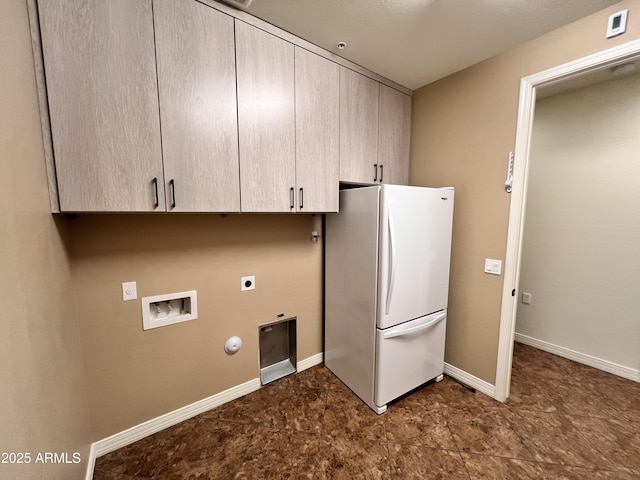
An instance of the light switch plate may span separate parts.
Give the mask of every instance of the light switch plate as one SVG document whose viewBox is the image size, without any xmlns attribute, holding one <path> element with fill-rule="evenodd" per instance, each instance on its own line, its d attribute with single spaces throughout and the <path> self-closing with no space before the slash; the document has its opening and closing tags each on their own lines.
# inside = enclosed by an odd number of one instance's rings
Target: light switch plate
<svg viewBox="0 0 640 480">
<path fill-rule="evenodd" d="M 485 265 L 484 272 L 490 274 L 497 275 L 501 275 L 502 260 L 489 259 L 485 259 Z"/>
<path fill-rule="evenodd" d="M 126 282 L 122 283 L 123 301 L 133 300 L 137 299 L 137 286 L 135 281 L 130 282 Z"/>
</svg>

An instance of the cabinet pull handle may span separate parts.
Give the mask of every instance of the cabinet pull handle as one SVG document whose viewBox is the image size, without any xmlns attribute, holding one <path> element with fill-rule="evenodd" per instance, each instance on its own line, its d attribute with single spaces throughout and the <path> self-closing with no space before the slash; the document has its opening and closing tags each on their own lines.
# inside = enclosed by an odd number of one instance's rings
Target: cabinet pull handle
<svg viewBox="0 0 640 480">
<path fill-rule="evenodd" d="M 152 183 L 154 188 L 154 207 L 157 208 L 159 207 L 158 185 L 158 181 L 157 177 L 153 177 Z"/>
<path fill-rule="evenodd" d="M 169 183 L 171 192 L 171 208 L 175 208 L 176 207 L 175 192 L 175 184 L 174 179 L 171 179 Z"/>
<path fill-rule="evenodd" d="M 290 190 L 290 209 L 294 210 L 294 187 L 291 187 Z"/>
<path fill-rule="evenodd" d="M 380 181 L 382 184 L 383 180 L 383 166 L 384 165 L 380 164 Z"/>
<path fill-rule="evenodd" d="M 378 164 L 374 164 L 374 177 L 373 181 L 375 182 L 379 181 L 377 180 Z"/>
<path fill-rule="evenodd" d="M 304 205 L 304 195 L 302 186 L 299 190 L 300 194 L 300 209 L 302 209 Z"/>
</svg>

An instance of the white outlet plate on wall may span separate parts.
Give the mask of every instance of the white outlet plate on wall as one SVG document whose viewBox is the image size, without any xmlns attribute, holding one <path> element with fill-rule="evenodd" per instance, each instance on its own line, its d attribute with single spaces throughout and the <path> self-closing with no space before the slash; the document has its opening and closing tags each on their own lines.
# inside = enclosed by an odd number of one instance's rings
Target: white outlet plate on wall
<svg viewBox="0 0 640 480">
<path fill-rule="evenodd" d="M 241 291 L 245 291 L 254 290 L 255 288 L 255 276 L 244 276 L 242 277 L 241 278 Z"/>
<path fill-rule="evenodd" d="M 137 299 L 137 286 L 135 281 L 130 282 L 126 282 L 122 283 L 123 301 L 133 300 Z"/>
</svg>

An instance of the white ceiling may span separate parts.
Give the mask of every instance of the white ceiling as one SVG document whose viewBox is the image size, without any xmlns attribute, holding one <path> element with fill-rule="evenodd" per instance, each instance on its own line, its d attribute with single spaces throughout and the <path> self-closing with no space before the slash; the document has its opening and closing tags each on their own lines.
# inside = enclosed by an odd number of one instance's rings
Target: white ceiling
<svg viewBox="0 0 640 480">
<path fill-rule="evenodd" d="M 253 0 L 247 12 L 324 48 L 412 90 L 458 71 L 618 2 L 620 0 Z M 348 42 L 346 50 L 338 50 L 336 44 L 341 41 Z M 606 25 L 602 25 L 602 35 L 606 33 Z"/>
</svg>

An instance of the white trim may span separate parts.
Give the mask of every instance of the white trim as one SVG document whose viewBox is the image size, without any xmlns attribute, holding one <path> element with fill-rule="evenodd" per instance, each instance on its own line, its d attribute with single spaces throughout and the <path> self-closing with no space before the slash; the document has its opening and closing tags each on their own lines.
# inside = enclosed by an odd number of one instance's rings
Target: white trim
<svg viewBox="0 0 640 480">
<path fill-rule="evenodd" d="M 230 388 L 224 391 L 170 412 L 93 443 L 91 447 L 87 476 L 89 480 L 93 474 L 93 465 L 96 458 L 128 445 L 148 436 L 233 400 L 260 389 L 261 385 L 259 378 L 255 378 L 242 384 Z M 319 353 L 297 363 L 298 373 L 323 362 L 323 354 Z"/>
<path fill-rule="evenodd" d="M 521 264 L 520 255 L 522 244 L 522 232 L 524 221 L 526 184 L 528 170 L 527 163 L 529 155 L 529 143 L 535 103 L 535 90 L 524 78 L 521 82 L 516 141 L 514 156 L 513 181 L 511 194 L 507 244 L 505 263 L 500 325 L 496 374 L 496 399 L 503 402 L 508 398 L 509 392 L 513 350 L 513 339 L 517 309 L 517 295 L 512 297 L 512 289 L 519 289 L 520 268 Z"/>
<path fill-rule="evenodd" d="M 511 195 L 507 244 L 500 324 L 496 375 L 495 396 L 497 400 L 504 401 L 508 398 L 509 392 L 517 307 L 517 296 L 511 296 L 512 289 L 518 290 L 521 264 L 522 232 L 524 221 L 530 140 L 535 104 L 536 88 L 557 83 L 602 68 L 627 60 L 640 54 L 640 39 L 628 43 L 522 78 L 521 83 L 514 158 L 513 188 Z"/>
<path fill-rule="evenodd" d="M 261 388 L 259 377 L 186 406 L 147 421 L 94 443 L 96 457 L 102 456 L 139 440 L 211 409 L 217 407 Z"/>
<path fill-rule="evenodd" d="M 95 463 L 96 456 L 95 451 L 95 443 L 91 444 L 89 454 L 86 473 L 85 480 L 91 480 L 93 479 Z"/>
<path fill-rule="evenodd" d="M 586 354 L 564 347 L 515 332 L 515 341 L 527 345 L 534 347 L 539 349 L 588 366 L 634 381 L 640 382 L 640 370 L 637 370 Z"/>
<path fill-rule="evenodd" d="M 447 363 L 444 363 L 444 373 L 449 376 L 472 388 L 493 398 L 495 398 L 495 386 L 458 368 Z"/>
<path fill-rule="evenodd" d="M 300 372 L 312 367 L 323 363 L 323 354 L 322 352 L 297 362 L 297 372 Z"/>
</svg>

